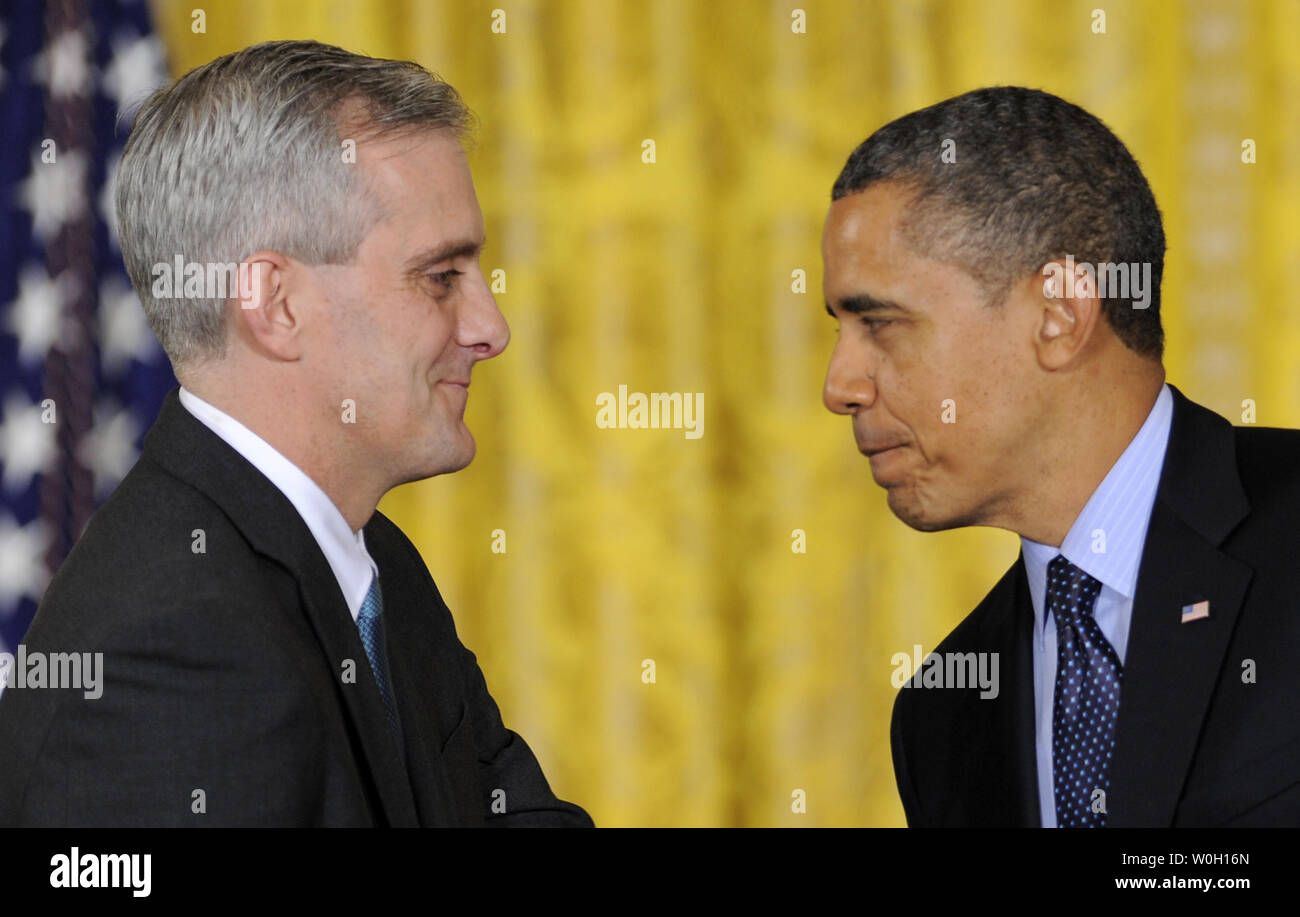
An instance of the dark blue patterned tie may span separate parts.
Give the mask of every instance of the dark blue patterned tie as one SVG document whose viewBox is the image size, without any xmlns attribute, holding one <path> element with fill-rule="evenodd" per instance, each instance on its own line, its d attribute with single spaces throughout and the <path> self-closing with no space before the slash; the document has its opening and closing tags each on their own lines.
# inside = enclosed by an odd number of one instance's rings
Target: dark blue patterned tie
<svg viewBox="0 0 1300 917">
<path fill-rule="evenodd" d="M 393 699 L 389 682 L 384 645 L 384 634 L 381 618 L 383 607 L 382 595 L 377 576 L 375 576 L 360 608 L 357 621 L 362 643 L 371 664 L 387 713 L 393 735 L 400 738 L 400 723 Z"/>
<path fill-rule="evenodd" d="M 1053 773 L 1057 827 L 1105 827 L 1106 814 L 1100 801 L 1094 808 L 1094 791 L 1108 792 L 1115 724 L 1120 700 L 1122 668 L 1115 651 L 1101 631 L 1092 613 L 1102 584 L 1059 554 L 1048 564 L 1047 609 L 1054 615 L 1057 632 L 1057 660 L 1053 712 Z"/>
</svg>

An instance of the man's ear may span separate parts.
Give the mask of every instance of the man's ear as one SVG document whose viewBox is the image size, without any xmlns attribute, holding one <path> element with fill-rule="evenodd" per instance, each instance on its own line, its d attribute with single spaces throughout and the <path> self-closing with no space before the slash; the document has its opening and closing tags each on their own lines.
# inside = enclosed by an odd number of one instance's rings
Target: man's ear
<svg viewBox="0 0 1300 917">
<path fill-rule="evenodd" d="M 247 256 L 239 266 L 233 319 L 236 335 L 252 350 L 271 359 L 296 362 L 301 356 L 301 316 L 293 297 L 291 279 L 298 266 L 280 252 L 260 251 Z"/>
<path fill-rule="evenodd" d="M 1043 369 L 1056 370 L 1068 366 L 1084 348 L 1093 335 L 1101 318 L 1102 304 L 1097 295 L 1097 284 L 1091 265 L 1077 264 L 1071 258 L 1051 261 L 1044 265 L 1039 274 L 1030 281 L 1029 295 L 1036 313 L 1034 344 L 1039 364 Z"/>
</svg>

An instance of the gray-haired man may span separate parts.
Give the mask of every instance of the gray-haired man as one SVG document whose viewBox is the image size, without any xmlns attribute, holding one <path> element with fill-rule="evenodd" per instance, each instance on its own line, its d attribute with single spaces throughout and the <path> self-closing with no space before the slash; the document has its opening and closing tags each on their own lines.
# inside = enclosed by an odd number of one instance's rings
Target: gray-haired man
<svg viewBox="0 0 1300 917">
<path fill-rule="evenodd" d="M 485 229 L 461 142 L 471 118 L 454 90 L 414 64 L 367 58 L 313 41 L 260 44 L 201 66 L 145 102 L 125 151 L 117 181 L 121 245 L 134 285 L 182 386 L 168 396 L 137 465 L 92 522 L 49 588 L 24 642 L 27 652 L 103 652 L 102 690 L 95 700 L 75 691 L 9 690 L 0 698 L 0 825 L 591 825 L 584 810 L 556 798 L 524 739 L 505 728 L 473 654 L 457 640 L 454 623 L 415 547 L 375 507 L 389 488 L 467 466 L 476 446 L 463 420 L 472 368 L 503 351 L 510 335 L 479 268 Z"/>
</svg>

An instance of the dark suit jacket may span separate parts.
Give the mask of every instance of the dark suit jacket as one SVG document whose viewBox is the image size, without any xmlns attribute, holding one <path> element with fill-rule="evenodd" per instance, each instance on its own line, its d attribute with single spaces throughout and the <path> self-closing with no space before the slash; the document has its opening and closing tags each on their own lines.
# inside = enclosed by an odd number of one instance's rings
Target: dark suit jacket
<svg viewBox="0 0 1300 917">
<path fill-rule="evenodd" d="M 535 757 L 521 737 L 505 728 L 474 656 L 458 639 L 452 618 L 413 544 L 378 511 L 364 528 L 366 544 L 379 569 L 390 670 L 406 747 L 395 741 L 356 626 L 326 559 L 294 507 L 268 479 L 182 407 L 173 388 L 146 440 L 140 460 L 91 522 L 47 590 L 24 642 L 28 652 L 103 652 L 102 697 L 86 700 L 83 691 L 9 688 L 0 699 L 0 825 L 194 825 L 379 826 L 592 825 L 584 810 L 554 797 Z M 356 665 L 353 683 L 342 677 L 348 660 Z M 193 552 L 201 529 L 206 552 Z"/>
<path fill-rule="evenodd" d="M 1300 431 L 1234 426 L 1175 390 L 1170 438 L 1137 579 L 1107 803 L 1109 826 L 1300 826 L 1300 474 Z M 996 699 L 979 699 L 979 690 L 902 687 L 894 705 L 890 737 L 897 783 L 909 826 L 1037 826 L 1041 825 L 1034 737 L 1032 606 L 1022 559 L 1018 560 L 979 605 L 937 648 L 936 652 L 999 652 L 1001 690 Z M 1209 600 L 1210 618 L 1181 623 L 1181 607 Z"/>
</svg>

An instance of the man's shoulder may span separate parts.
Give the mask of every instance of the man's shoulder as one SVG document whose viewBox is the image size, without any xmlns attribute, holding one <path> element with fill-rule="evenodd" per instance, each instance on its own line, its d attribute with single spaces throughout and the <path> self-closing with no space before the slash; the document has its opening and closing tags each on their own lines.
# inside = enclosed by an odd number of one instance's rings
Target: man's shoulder
<svg viewBox="0 0 1300 917">
<path fill-rule="evenodd" d="M 1165 457 L 1166 472 L 1171 461 L 1177 462 L 1185 475 L 1188 469 L 1200 469 L 1202 479 L 1190 478 L 1183 483 L 1191 487 L 1219 487 L 1223 482 L 1204 479 L 1206 470 L 1211 468 L 1221 476 L 1236 471 L 1248 495 L 1268 492 L 1270 488 L 1294 489 L 1300 482 L 1300 429 L 1257 426 L 1253 424 L 1234 425 L 1228 418 L 1174 390 L 1177 395 L 1172 431 Z M 1197 458 L 1202 451 L 1212 456 L 1227 453 L 1232 459 L 1224 462 L 1198 463 Z"/>
<path fill-rule="evenodd" d="M 266 587 L 256 555 L 226 513 L 205 494 L 173 475 L 145 456 L 140 459 L 101 508 L 93 516 L 46 589 L 33 627 L 57 615 L 64 627 L 83 634 L 99 633 L 166 616 L 191 615 L 202 609 L 235 609 L 264 596 Z"/>
<path fill-rule="evenodd" d="M 1267 487 L 1296 489 L 1300 484 L 1300 430 L 1294 429 L 1246 426 L 1233 426 L 1238 467 L 1244 484 L 1249 488 Z"/>
<path fill-rule="evenodd" d="M 1236 471 L 1249 512 L 1224 543 L 1224 550 L 1254 566 L 1260 563 L 1292 565 L 1295 523 L 1300 516 L 1300 430 L 1242 426 L 1233 428 Z M 1205 482 L 1205 488 L 1215 487 L 1214 482 Z"/>
</svg>

